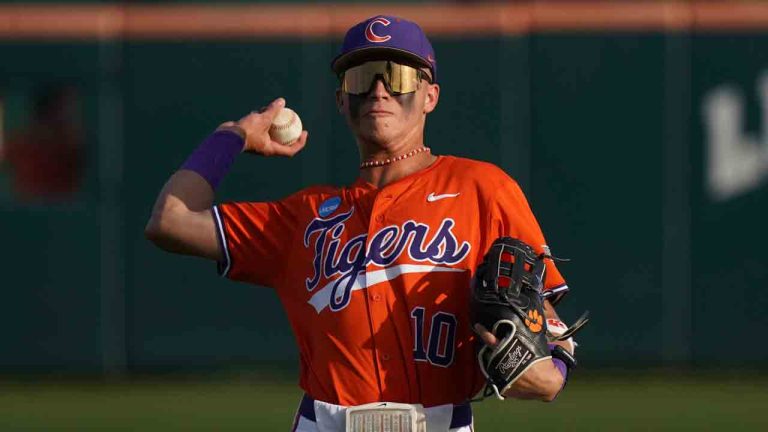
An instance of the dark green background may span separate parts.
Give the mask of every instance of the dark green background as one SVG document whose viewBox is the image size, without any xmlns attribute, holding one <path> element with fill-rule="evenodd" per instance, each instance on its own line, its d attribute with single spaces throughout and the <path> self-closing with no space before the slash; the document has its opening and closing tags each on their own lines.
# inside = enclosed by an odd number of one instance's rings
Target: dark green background
<svg viewBox="0 0 768 432">
<path fill-rule="evenodd" d="M 726 81 L 741 86 L 747 98 L 748 129 L 756 133 L 762 127 L 754 87 L 759 72 L 768 66 L 768 38 L 765 34 L 628 33 L 580 32 L 489 38 L 434 38 L 442 90 L 439 108 L 428 118 L 427 143 L 434 151 L 496 162 L 520 181 L 556 255 L 573 258 L 560 266 L 572 290 L 559 309 L 567 321 L 590 308 L 594 321 L 580 336 L 579 360 L 588 367 L 709 366 L 765 366 L 768 348 L 754 337 L 768 332 L 766 221 L 768 190 L 765 186 L 725 202 L 712 202 L 704 189 L 705 150 L 700 106 L 703 93 Z M 142 231 L 158 190 L 199 141 L 216 126 L 282 96 L 299 112 L 310 135 L 308 147 L 293 160 L 241 156 L 217 193 L 221 200 L 262 200 L 279 198 L 310 183 L 344 184 L 356 178 L 356 147 L 334 105 L 335 82 L 328 65 L 337 48 L 336 40 L 257 40 L 217 42 L 1 43 L 0 92 L 20 106 L 34 86 L 53 81 L 74 83 L 80 88 L 87 131 L 88 166 L 86 184 L 73 204 L 20 204 L 7 197 L 0 203 L 4 300 L 0 304 L 0 371 L 124 371 L 239 368 L 265 363 L 296 366 L 294 341 L 276 297 L 269 291 L 217 278 L 214 266 L 198 259 L 169 255 L 148 244 Z M 22 125 L 25 117 L 8 106 L 9 127 Z"/>
</svg>

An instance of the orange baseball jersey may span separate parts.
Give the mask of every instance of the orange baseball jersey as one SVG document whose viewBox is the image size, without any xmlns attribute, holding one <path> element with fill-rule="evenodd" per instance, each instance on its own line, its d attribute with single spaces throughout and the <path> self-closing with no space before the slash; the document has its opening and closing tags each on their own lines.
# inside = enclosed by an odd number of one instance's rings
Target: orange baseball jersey
<svg viewBox="0 0 768 432">
<path fill-rule="evenodd" d="M 547 247 L 541 231 L 518 184 L 492 164 L 442 155 L 430 167 L 380 188 L 361 180 L 348 187 L 312 186 L 277 202 L 224 203 L 213 208 L 226 258 L 219 266 L 220 273 L 232 279 L 275 288 L 289 319 L 300 351 L 300 385 L 312 399 L 348 406 L 380 401 L 420 403 L 426 407 L 466 401 L 481 389 L 485 381 L 477 363 L 468 309 L 471 277 L 493 241 L 502 235 L 520 238 L 540 253 Z M 568 289 L 554 262 L 548 261 L 544 285 L 551 300 L 557 301 Z"/>
</svg>

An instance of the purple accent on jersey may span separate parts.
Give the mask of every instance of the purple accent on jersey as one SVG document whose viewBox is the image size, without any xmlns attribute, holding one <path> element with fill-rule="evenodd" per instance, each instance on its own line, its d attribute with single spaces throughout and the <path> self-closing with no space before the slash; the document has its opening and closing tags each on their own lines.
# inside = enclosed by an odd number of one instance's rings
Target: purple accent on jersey
<svg viewBox="0 0 768 432">
<path fill-rule="evenodd" d="M 410 59 L 430 69 L 432 73 L 433 82 L 437 82 L 436 72 L 437 68 L 434 51 L 430 42 L 422 30 L 416 23 L 395 16 L 377 15 L 357 24 L 347 31 L 340 52 L 332 63 L 332 68 L 337 75 L 350 67 L 363 61 L 374 60 L 395 60 L 400 57 Z"/>
<path fill-rule="evenodd" d="M 242 152 L 245 142 L 243 138 L 235 132 L 223 130 L 209 135 L 187 159 L 181 167 L 183 169 L 194 171 L 204 178 L 211 186 L 213 190 L 216 190 L 223 177 L 229 170 L 236 156 Z"/>
<path fill-rule="evenodd" d="M 543 292 L 542 295 L 544 299 L 548 299 L 552 306 L 557 305 L 568 292 L 569 288 L 566 284 L 562 284 L 555 287 L 549 289 Z"/>
<path fill-rule="evenodd" d="M 298 410 L 298 414 L 313 422 L 316 422 L 316 416 L 314 406 L 314 399 L 305 394 L 302 399 Z"/>
<path fill-rule="evenodd" d="M 469 426 L 472 422 L 472 409 L 470 403 L 466 403 L 459 405 L 455 405 L 453 409 L 451 422 L 449 428 L 452 429 Z"/>
</svg>

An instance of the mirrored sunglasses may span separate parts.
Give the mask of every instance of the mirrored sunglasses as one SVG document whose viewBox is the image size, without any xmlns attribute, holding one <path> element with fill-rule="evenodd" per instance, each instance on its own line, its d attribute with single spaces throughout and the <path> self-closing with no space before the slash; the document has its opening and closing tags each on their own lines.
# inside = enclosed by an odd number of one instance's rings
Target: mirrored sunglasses
<svg viewBox="0 0 768 432">
<path fill-rule="evenodd" d="M 420 69 L 390 61 L 372 61 L 347 69 L 341 77 L 341 89 L 346 93 L 356 95 L 368 94 L 376 80 L 380 78 L 389 93 L 395 95 L 405 94 L 414 92 L 419 89 L 421 79 L 431 82 L 428 74 Z"/>
</svg>

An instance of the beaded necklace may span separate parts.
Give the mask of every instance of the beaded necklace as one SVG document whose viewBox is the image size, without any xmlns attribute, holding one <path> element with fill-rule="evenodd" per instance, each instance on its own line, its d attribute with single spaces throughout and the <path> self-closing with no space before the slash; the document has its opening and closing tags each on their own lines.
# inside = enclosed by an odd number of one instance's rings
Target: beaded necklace
<svg viewBox="0 0 768 432">
<path fill-rule="evenodd" d="M 429 147 L 423 146 L 422 147 L 412 150 L 409 152 L 395 157 L 389 158 L 382 160 L 377 160 L 373 159 L 365 161 L 360 164 L 360 169 L 386 165 L 395 162 L 409 158 L 423 152 L 430 152 L 431 150 Z"/>
</svg>

